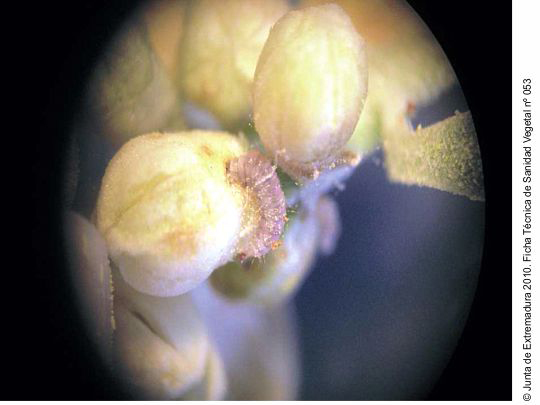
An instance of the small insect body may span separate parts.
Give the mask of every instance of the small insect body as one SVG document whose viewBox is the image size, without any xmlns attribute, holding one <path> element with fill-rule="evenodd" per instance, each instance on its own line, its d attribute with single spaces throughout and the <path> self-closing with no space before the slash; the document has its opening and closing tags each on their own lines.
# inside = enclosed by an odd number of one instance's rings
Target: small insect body
<svg viewBox="0 0 540 405">
<path fill-rule="evenodd" d="M 250 150 L 247 154 L 231 160 L 227 163 L 227 171 L 230 181 L 239 185 L 245 189 L 248 196 L 247 200 L 249 221 L 250 225 L 246 226 L 246 232 L 240 239 L 237 249 L 236 259 L 243 260 L 252 257 L 261 257 L 279 245 L 279 241 L 286 221 L 286 201 L 276 171 L 270 160 L 263 155 L 257 150 Z"/>
</svg>

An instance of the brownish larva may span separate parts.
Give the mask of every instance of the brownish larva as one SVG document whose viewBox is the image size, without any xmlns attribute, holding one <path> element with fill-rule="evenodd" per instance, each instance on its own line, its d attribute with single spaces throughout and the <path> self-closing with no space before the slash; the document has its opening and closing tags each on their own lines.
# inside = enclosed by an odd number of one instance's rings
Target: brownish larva
<svg viewBox="0 0 540 405">
<path fill-rule="evenodd" d="M 252 257 L 261 257 L 279 245 L 279 241 L 286 221 L 286 206 L 285 197 L 275 170 L 269 159 L 264 156 L 257 150 L 250 150 L 247 154 L 231 160 L 227 163 L 227 172 L 230 179 L 248 190 L 257 205 L 258 221 L 253 231 L 240 240 L 237 250 L 237 258 L 243 260 Z"/>
</svg>

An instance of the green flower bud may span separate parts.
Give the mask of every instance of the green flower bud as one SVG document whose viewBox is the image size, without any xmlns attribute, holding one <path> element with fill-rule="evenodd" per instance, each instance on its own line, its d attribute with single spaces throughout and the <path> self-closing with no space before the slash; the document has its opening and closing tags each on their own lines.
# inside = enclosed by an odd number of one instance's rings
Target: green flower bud
<svg viewBox="0 0 540 405">
<path fill-rule="evenodd" d="M 144 24 L 137 19 L 127 23 L 114 40 L 101 62 L 97 67 L 88 89 L 88 98 L 90 115 L 93 126 L 118 147 L 133 137 L 147 132 L 168 129 L 184 129 L 180 106 L 172 81 L 168 78 L 164 68 L 158 61 L 150 45 Z"/>
<path fill-rule="evenodd" d="M 251 90 L 256 64 L 271 27 L 289 8 L 285 0 L 201 0 L 193 2 L 187 12 L 185 30 L 181 46 L 178 76 L 178 82 L 185 99 L 201 107 L 208 109 L 226 128 L 235 127 L 248 117 L 251 106 Z"/>
<path fill-rule="evenodd" d="M 229 181 L 226 171 L 227 162 L 244 154 L 245 146 L 240 139 L 227 133 L 219 132 L 191 131 L 182 133 L 170 134 L 153 133 L 137 137 L 125 144 L 110 162 L 103 179 L 97 206 L 97 224 L 106 241 L 111 257 L 128 283 L 136 289 L 149 294 L 161 296 L 172 296 L 186 292 L 208 277 L 214 269 L 227 262 L 233 257 L 240 234 L 244 226 L 244 214 L 247 202 L 244 190 L 241 186 Z"/>
<path fill-rule="evenodd" d="M 172 79 L 176 70 L 179 56 L 179 46 L 183 32 L 185 11 L 187 7 L 187 0 L 157 0 L 149 2 L 142 13 L 147 26 L 149 41 L 154 53 L 163 66 Z"/>
<path fill-rule="evenodd" d="M 368 57 L 369 73 L 369 94 L 366 101 L 366 107 L 348 145 L 354 151 L 362 155 L 368 154 L 380 144 L 381 136 L 394 131 L 404 126 L 408 110 L 412 106 L 429 102 L 458 81 L 443 51 L 428 28 L 409 5 L 403 0 L 302 0 L 300 6 L 305 7 L 331 3 L 338 4 L 346 11 L 355 27 L 365 40 Z"/>
<path fill-rule="evenodd" d="M 259 59 L 255 75 L 253 96 L 255 126 L 265 147 L 275 158 L 278 164 L 294 178 L 316 177 L 318 170 L 335 166 L 335 160 L 352 134 L 361 112 L 367 93 L 367 65 L 364 42 L 343 10 L 335 5 L 324 5 L 290 12 L 280 19 L 273 27 Z"/>
</svg>

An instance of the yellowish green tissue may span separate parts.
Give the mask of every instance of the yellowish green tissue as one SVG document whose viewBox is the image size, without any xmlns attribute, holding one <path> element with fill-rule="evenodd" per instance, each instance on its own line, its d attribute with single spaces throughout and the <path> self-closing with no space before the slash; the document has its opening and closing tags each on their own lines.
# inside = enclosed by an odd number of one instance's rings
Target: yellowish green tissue
<svg viewBox="0 0 540 405">
<path fill-rule="evenodd" d="M 360 116 L 367 93 L 367 64 L 364 40 L 355 29 L 346 13 L 336 5 L 324 5 L 289 12 L 276 23 L 272 29 L 257 64 L 253 92 L 255 126 L 264 146 L 282 168 L 295 178 L 302 177 L 304 173 L 313 172 L 331 165 L 351 136 Z"/>
<path fill-rule="evenodd" d="M 349 150 L 353 151 L 361 157 L 367 156 L 377 148 L 380 144 L 380 114 L 374 97 L 368 91 L 368 94 L 364 108 L 352 135 L 346 146 Z"/>
<path fill-rule="evenodd" d="M 369 94 L 381 115 L 381 122 L 393 126 L 394 122 L 401 119 L 411 105 L 425 103 L 433 99 L 457 81 L 454 72 L 443 51 L 425 24 L 404 0 L 303 0 L 299 6 L 306 7 L 318 4 L 334 3 L 340 5 L 350 17 L 355 27 L 365 40 L 367 49 L 369 70 Z"/>
<path fill-rule="evenodd" d="M 147 27 L 149 41 L 154 53 L 172 80 L 176 71 L 178 61 L 181 56 L 179 52 L 179 47 L 183 32 L 185 11 L 186 11 L 188 0 L 156 0 L 148 2 L 143 11 L 143 17 Z"/>
<path fill-rule="evenodd" d="M 239 138 L 223 132 L 191 131 L 171 134 L 154 133 L 136 137 L 124 145 L 109 163 L 103 178 L 97 205 L 97 225 L 106 241 L 110 256 L 127 282 L 133 287 L 144 293 L 160 296 L 172 296 L 185 293 L 207 278 L 214 269 L 226 263 L 232 258 L 242 226 L 246 197 L 243 189 L 229 182 L 226 172 L 226 162 L 245 153 L 245 145 Z"/>
<path fill-rule="evenodd" d="M 405 1 L 397 0 L 302 0 L 299 7 L 306 7 L 329 3 L 335 3 L 342 7 L 350 17 L 356 29 L 365 39 L 368 58 L 369 74 L 369 89 L 365 107 L 352 137 L 347 146 L 352 150 L 362 156 L 368 154 L 381 144 L 381 133 L 404 125 L 408 115 L 419 104 L 424 104 L 434 99 L 457 81 L 451 66 L 439 45 L 425 24 Z"/>
<path fill-rule="evenodd" d="M 200 400 L 213 399 L 222 399 L 225 393 L 226 378 L 222 362 L 211 342 L 203 322 L 189 294 L 169 298 L 155 297 L 140 293 L 126 284 L 120 275 L 114 272 L 115 296 L 115 317 L 117 326 L 115 332 L 115 352 L 127 383 L 131 387 L 143 397 L 162 400 L 191 398 Z"/>
<path fill-rule="evenodd" d="M 88 89 L 91 115 L 95 127 L 115 145 L 119 146 L 135 136 L 152 131 L 184 128 L 180 105 L 172 82 L 168 77 L 164 68 L 158 61 L 149 43 L 148 34 L 143 23 L 138 20 L 130 21 L 117 36 L 108 50 L 103 60 L 97 67 Z"/>
<path fill-rule="evenodd" d="M 453 116 L 426 128 L 419 128 L 415 131 L 409 131 L 405 128 L 388 134 L 384 139 L 383 145 L 385 153 L 385 164 L 390 179 L 405 184 L 427 186 L 465 196 L 473 200 L 484 201 L 484 185 L 480 152 L 472 118 L 470 112 L 457 113 Z"/>
<path fill-rule="evenodd" d="M 184 99 L 211 112 L 225 128 L 238 128 L 244 124 L 251 109 L 251 90 L 256 64 L 271 27 L 289 8 L 286 0 L 201 0 L 192 2 L 187 10 L 184 36 L 182 40 L 177 78 Z"/>
</svg>

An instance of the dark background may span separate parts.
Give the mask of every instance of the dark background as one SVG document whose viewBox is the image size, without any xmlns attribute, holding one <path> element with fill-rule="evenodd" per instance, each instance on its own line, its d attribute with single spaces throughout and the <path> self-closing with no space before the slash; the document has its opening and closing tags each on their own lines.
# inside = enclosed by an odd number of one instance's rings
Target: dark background
<svg viewBox="0 0 540 405">
<path fill-rule="evenodd" d="M 60 170 L 65 142 L 75 113 L 82 96 L 83 86 L 103 45 L 136 3 L 132 1 L 96 1 L 61 3 L 20 3 L 21 9 L 3 13 L 9 27 L 3 62 L 15 71 L 5 79 L 6 86 L 16 92 L 6 100 L 18 111 L 5 117 L 12 125 L 3 136 L 10 144 L 4 148 L 5 160 L 12 162 L 5 174 L 5 198 L 15 206 L 4 211 L 10 231 L 6 235 L 4 274 L 2 329 L 3 366 L 2 399 L 114 399 L 125 398 L 91 349 L 73 304 L 74 296 L 65 272 L 59 233 L 59 198 Z M 477 292 L 465 330 L 452 359 L 431 394 L 430 399 L 458 399 L 509 400 L 511 396 L 511 285 L 510 238 L 511 60 L 511 3 L 475 9 L 466 1 L 410 1 L 413 7 L 428 25 L 443 48 L 456 71 L 474 118 L 482 153 L 486 185 L 486 230 L 484 254 Z"/>
</svg>

